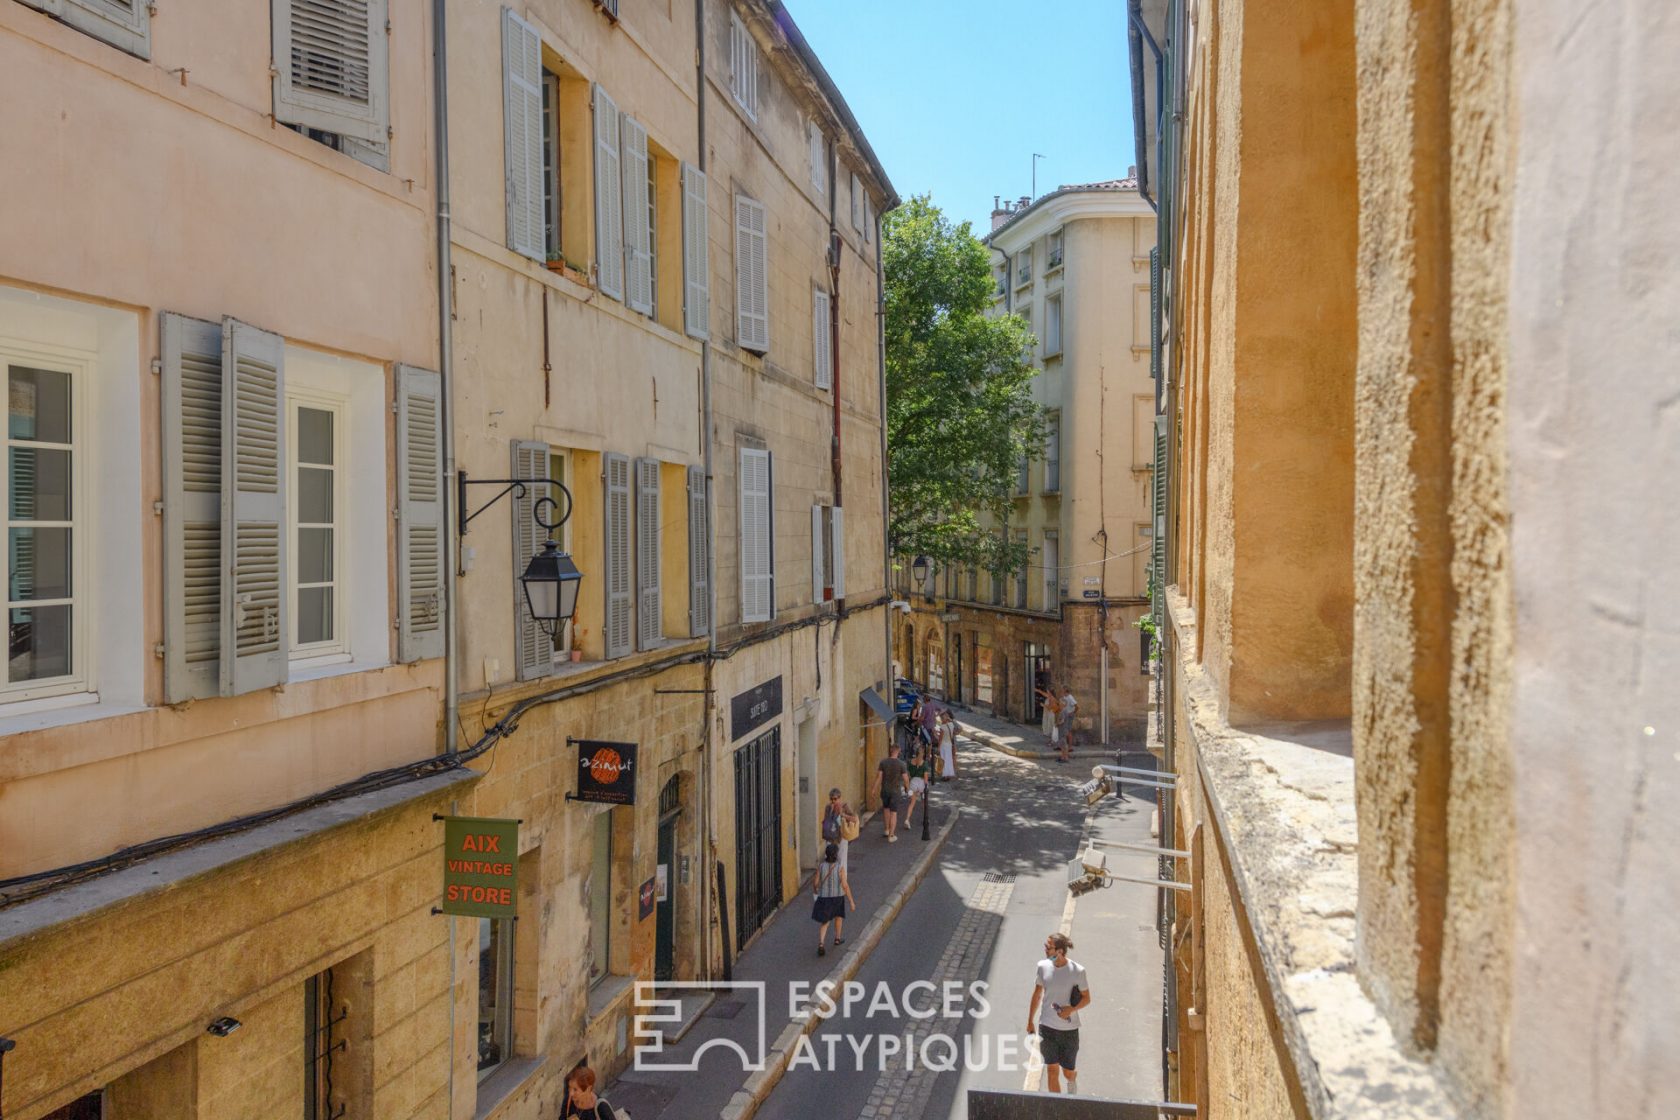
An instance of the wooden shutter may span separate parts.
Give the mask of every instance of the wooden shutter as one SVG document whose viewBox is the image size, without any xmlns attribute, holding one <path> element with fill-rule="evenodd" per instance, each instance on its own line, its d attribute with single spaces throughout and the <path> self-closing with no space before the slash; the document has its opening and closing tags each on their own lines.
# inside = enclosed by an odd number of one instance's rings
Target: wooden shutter
<svg viewBox="0 0 1680 1120">
<path fill-rule="evenodd" d="M 512 497 L 512 566 L 516 678 L 520 680 L 536 679 L 550 675 L 553 667 L 553 640 L 531 617 L 521 578 L 533 557 L 541 550 L 547 539 L 547 531 L 537 524 L 533 515 L 537 501 L 549 496 L 547 484 L 529 485 L 523 498 L 515 491 Z M 545 442 L 514 440 L 511 445 L 513 479 L 547 479 L 549 475 L 549 449 Z"/>
<path fill-rule="evenodd" d="M 1161 373 L 1161 271 L 1159 246 L 1151 248 L 1149 256 L 1150 278 L 1150 373 L 1153 380 L 1159 381 Z"/>
<path fill-rule="evenodd" d="M 771 560 L 771 499 L 770 458 L 768 450 L 744 448 L 740 451 L 740 523 L 741 617 L 743 622 L 767 621 L 772 617 L 774 608 L 773 572 Z"/>
<path fill-rule="evenodd" d="M 220 325 L 165 312 L 161 324 L 163 430 L 165 577 L 164 591 L 165 699 L 168 704 L 215 696 L 220 693 L 221 605 L 222 601 L 221 514 L 223 419 L 222 329 Z"/>
<path fill-rule="evenodd" d="M 709 287 L 708 182 L 705 173 L 686 163 L 682 165 L 683 207 L 684 268 L 685 286 L 684 313 L 685 331 L 692 338 L 709 339 Z"/>
<path fill-rule="evenodd" d="M 398 596 L 398 660 L 405 663 L 444 656 L 443 614 L 445 589 L 443 471 L 440 374 L 432 371 L 399 364 L 396 368 L 397 420 Z"/>
<path fill-rule="evenodd" d="M 220 658 L 222 695 L 237 695 L 283 683 L 287 678 L 290 631 L 286 531 L 287 475 L 283 358 L 284 344 L 280 336 L 231 318 L 224 318 L 222 329 L 223 419 L 222 500 L 223 567 Z"/>
<path fill-rule="evenodd" d="M 148 0 L 23 0 L 25 5 L 55 16 L 68 25 L 129 53 L 148 60 L 150 56 L 149 26 L 150 8 Z"/>
<path fill-rule="evenodd" d="M 624 656 L 632 652 L 632 589 L 630 460 L 622 454 L 608 453 L 603 456 L 605 479 L 604 521 L 605 595 L 604 641 L 608 658 Z"/>
<path fill-rule="evenodd" d="M 756 43 L 738 15 L 731 14 L 731 89 L 734 97 L 750 119 L 756 120 L 758 115 L 758 63 Z"/>
<path fill-rule="evenodd" d="M 624 299 L 624 222 L 621 178 L 619 110 L 613 100 L 598 83 L 593 88 L 595 143 L 595 213 L 597 285 L 602 293 L 616 299 Z"/>
<path fill-rule="evenodd" d="M 1152 474 L 1153 531 L 1150 556 L 1149 592 L 1153 599 L 1152 610 L 1158 631 L 1164 622 L 1164 596 L 1162 592 L 1167 582 L 1165 566 L 1168 474 L 1167 470 L 1168 440 L 1167 417 L 1161 416 L 1156 419 L 1154 466 Z"/>
<path fill-rule="evenodd" d="M 507 239 L 508 248 L 539 261 L 545 259 L 546 247 L 543 177 L 544 173 L 541 45 L 539 32 L 509 9 L 503 8 L 503 73 Z"/>
<path fill-rule="evenodd" d="M 808 139 L 811 182 L 819 196 L 826 195 L 826 148 L 823 134 L 816 121 L 808 123 Z"/>
<path fill-rule="evenodd" d="M 623 235 L 625 266 L 625 302 L 632 310 L 651 315 L 653 310 L 652 271 L 652 231 L 650 227 L 649 164 L 646 129 L 627 114 L 620 114 L 621 136 L 620 154 L 622 173 Z"/>
<path fill-rule="evenodd" d="M 637 649 L 649 649 L 663 638 L 661 591 L 661 518 L 660 463 L 657 459 L 639 458 L 635 461 L 635 559 L 637 591 Z"/>
<path fill-rule="evenodd" d="M 736 195 L 736 212 L 737 332 L 739 344 L 742 348 L 762 354 L 768 351 L 766 221 L 765 208 L 762 204 L 744 195 Z"/>
<path fill-rule="evenodd" d="M 825 290 L 816 287 L 813 291 L 813 357 L 814 383 L 817 388 L 826 390 L 832 388 L 832 354 L 830 294 Z"/>
<path fill-rule="evenodd" d="M 386 0 L 273 0 L 274 114 L 277 121 L 331 132 L 372 143 L 384 144 L 388 138 L 388 52 Z"/>
<path fill-rule="evenodd" d="M 845 538 L 843 528 L 843 508 L 835 505 L 830 512 L 832 520 L 832 532 L 831 536 L 833 549 L 832 566 L 832 590 L 834 599 L 842 599 L 845 595 Z"/>
<path fill-rule="evenodd" d="M 704 636 L 709 631 L 711 614 L 710 607 L 708 561 L 708 515 L 704 469 L 692 465 L 687 471 L 688 501 L 688 538 L 690 614 L 690 635 L 694 637 Z"/>
<path fill-rule="evenodd" d="M 814 504 L 811 508 L 811 551 L 812 601 L 819 604 L 826 599 L 827 584 L 825 532 L 828 527 L 827 507 Z"/>
</svg>

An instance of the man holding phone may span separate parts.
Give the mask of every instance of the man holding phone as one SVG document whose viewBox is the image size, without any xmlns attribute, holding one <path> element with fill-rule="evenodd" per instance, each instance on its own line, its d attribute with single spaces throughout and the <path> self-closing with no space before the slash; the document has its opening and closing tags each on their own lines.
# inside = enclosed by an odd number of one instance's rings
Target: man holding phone
<svg viewBox="0 0 1680 1120">
<path fill-rule="evenodd" d="M 1089 1005 L 1091 997 L 1086 970 L 1067 956 L 1074 944 L 1066 934 L 1055 932 L 1047 937 L 1044 946 L 1046 957 L 1037 964 L 1036 981 L 1029 1009 L 1028 1033 L 1038 1033 L 1042 1058 L 1048 1072 L 1049 1092 L 1062 1092 L 1061 1081 L 1065 1073 L 1067 1094 L 1076 1094 L 1076 1067 L 1079 1042 L 1079 1009 Z"/>
</svg>

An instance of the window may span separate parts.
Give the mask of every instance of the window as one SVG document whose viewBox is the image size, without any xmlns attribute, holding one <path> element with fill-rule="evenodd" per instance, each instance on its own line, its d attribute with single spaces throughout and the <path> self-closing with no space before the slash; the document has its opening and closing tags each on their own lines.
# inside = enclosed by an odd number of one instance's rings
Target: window
<svg viewBox="0 0 1680 1120">
<path fill-rule="evenodd" d="M 293 395 L 290 400 L 289 431 L 292 495 L 288 541 L 292 552 L 288 566 L 292 576 L 289 607 L 294 628 L 290 656 L 295 659 L 343 653 L 347 648 L 339 618 L 340 605 L 345 601 L 339 520 L 344 505 L 342 459 L 343 401 L 325 397 Z"/>
<path fill-rule="evenodd" d="M 560 78 L 552 72 L 544 70 L 542 77 L 542 169 L 545 258 L 550 261 L 563 260 L 561 237 L 562 213 L 560 160 L 561 150 L 561 111 Z"/>
<path fill-rule="evenodd" d="M 479 923 L 478 958 L 478 1013 L 477 1070 L 480 1081 L 512 1056 L 512 1023 L 515 951 L 513 919 L 480 918 Z"/>
<path fill-rule="evenodd" d="M 1027 563 L 1023 562 L 1022 566 L 1015 573 L 1013 606 L 1019 609 L 1025 609 L 1027 604 L 1028 576 Z M 1015 541 L 1024 550 L 1028 540 L 1028 534 L 1026 530 L 1016 530 L 1015 535 Z"/>
<path fill-rule="evenodd" d="M 1016 287 L 1023 286 L 1029 283 L 1032 278 L 1032 266 L 1033 258 L 1031 245 L 1026 245 L 1015 255 L 1016 279 Z"/>
<path fill-rule="evenodd" d="M 854 228 L 860 232 L 863 228 L 863 189 L 858 175 L 853 173 L 850 178 L 850 212 L 851 222 Z"/>
<path fill-rule="evenodd" d="M 730 71 L 732 96 L 748 117 L 756 122 L 759 108 L 758 48 L 750 32 L 745 26 L 738 14 L 732 13 L 730 35 Z"/>
<path fill-rule="evenodd" d="M 1029 479 L 1030 463 L 1028 456 L 1024 453 L 1020 459 L 1018 465 L 1016 483 L 1016 496 L 1024 496 L 1030 494 L 1030 483 Z"/>
<path fill-rule="evenodd" d="M 274 120 L 382 170 L 388 169 L 389 118 L 388 99 L 388 47 L 386 0 L 273 0 Z M 529 74 L 530 92 L 540 99 L 535 63 Z M 103 0 L 108 6 L 128 8 L 128 0 Z M 534 107 L 530 126 L 533 137 L 539 124 Z M 133 0 L 134 9 L 145 6 L 138 0 Z"/>
<path fill-rule="evenodd" d="M 1043 492 L 1047 494 L 1058 493 L 1060 488 L 1061 418 L 1059 412 L 1047 415 Z"/>
<path fill-rule="evenodd" d="M 1062 334 L 1062 297 L 1059 293 L 1049 297 L 1046 301 L 1044 352 L 1046 356 L 1059 355 L 1063 349 Z"/>
<path fill-rule="evenodd" d="M 768 450 L 744 447 L 739 451 L 740 527 L 741 621 L 745 623 L 766 621 L 773 617 L 775 600 L 773 553 L 773 479 L 771 457 Z"/>
<path fill-rule="evenodd" d="M 150 6 L 147 0 L 24 0 L 25 4 L 54 16 L 73 28 L 141 58 L 150 59 L 149 28 Z"/>
<path fill-rule="evenodd" d="M 826 196 L 828 175 L 825 137 L 819 126 L 814 120 L 808 123 L 808 140 L 811 183 L 819 196 Z"/>
<path fill-rule="evenodd" d="M 816 388 L 826 390 L 832 387 L 833 359 L 831 302 L 829 292 L 821 288 L 813 288 L 813 378 Z"/>
<path fill-rule="evenodd" d="M 7 500 L 5 508 L 8 653 L 3 691 L 9 700 L 79 691 L 85 687 L 83 624 L 85 611 L 78 606 L 80 542 L 77 521 L 82 514 L 79 487 L 77 397 L 79 378 L 67 364 L 11 361 L 6 366 L 9 407 L 6 437 Z"/>
<path fill-rule="evenodd" d="M 589 977 L 592 984 L 598 982 L 609 974 L 611 964 L 613 840 L 612 833 L 613 811 L 607 810 L 597 813 L 592 822 L 591 868 L 588 891 L 590 931 L 589 950 Z"/>
<path fill-rule="evenodd" d="M 812 506 L 812 600 L 819 603 L 844 597 L 844 549 L 843 512 L 840 507 L 818 504 Z"/>
<path fill-rule="evenodd" d="M 1046 531 L 1043 536 L 1043 541 L 1040 566 L 1043 576 L 1043 592 L 1042 609 L 1047 612 L 1052 612 L 1058 609 L 1060 594 L 1059 538 L 1056 532 Z"/>
<path fill-rule="evenodd" d="M 1063 230 L 1058 229 L 1050 234 L 1048 240 L 1047 271 L 1061 266 L 1063 262 L 1064 242 Z"/>
<path fill-rule="evenodd" d="M 106 1105 L 106 1090 L 101 1089 L 85 1095 L 44 1116 L 41 1120 L 103 1120 L 107 1116 Z"/>
<path fill-rule="evenodd" d="M 762 355 L 768 351 L 767 223 L 764 204 L 744 195 L 737 195 L 735 202 L 736 228 L 737 320 L 738 343 L 741 348 Z"/>
</svg>

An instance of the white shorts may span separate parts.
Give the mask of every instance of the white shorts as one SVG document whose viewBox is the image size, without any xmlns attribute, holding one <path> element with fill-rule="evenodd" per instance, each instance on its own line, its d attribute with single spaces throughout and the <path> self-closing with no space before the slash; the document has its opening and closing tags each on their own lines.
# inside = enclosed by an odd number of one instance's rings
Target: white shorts
<svg viewBox="0 0 1680 1120">
<path fill-rule="evenodd" d="M 926 788 L 926 782 L 924 778 L 918 776 L 910 779 L 909 789 L 912 795 L 920 795 L 924 793 Z"/>
</svg>

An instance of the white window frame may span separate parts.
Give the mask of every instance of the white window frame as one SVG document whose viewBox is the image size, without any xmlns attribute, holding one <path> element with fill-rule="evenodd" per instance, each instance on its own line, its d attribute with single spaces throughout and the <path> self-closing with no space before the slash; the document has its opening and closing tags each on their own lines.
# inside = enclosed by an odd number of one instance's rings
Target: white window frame
<svg viewBox="0 0 1680 1120">
<path fill-rule="evenodd" d="M 750 31 L 737 13 L 732 12 L 730 43 L 730 84 L 732 97 L 748 118 L 756 122 L 759 114 L 758 79 L 759 72 L 758 47 Z"/>
<path fill-rule="evenodd" d="M 85 436 L 87 417 L 85 402 L 92 373 L 90 356 L 65 348 L 0 343 L 0 374 L 9 397 L 10 366 L 16 365 L 70 374 L 71 381 L 71 476 L 70 497 L 72 517 L 66 523 L 50 522 L 40 527 L 67 526 L 71 532 L 71 595 L 65 599 L 19 601 L 20 606 L 70 605 L 71 674 L 13 684 L 9 679 L 9 656 L 0 677 L 0 704 L 94 693 L 96 649 L 92 638 L 96 588 L 90 585 L 87 559 L 90 547 L 91 519 L 87 517 L 86 479 L 92 475 Z M 12 602 L 10 597 L 11 447 L 18 445 L 60 449 L 66 445 L 41 441 L 14 441 L 9 434 L 9 406 L 0 469 L 4 471 L 4 499 L 0 506 L 0 575 L 7 593 L 0 628 L 9 643 Z"/>
<path fill-rule="evenodd" d="M 1063 306 L 1061 293 L 1058 292 L 1046 298 L 1045 337 L 1043 343 L 1043 350 L 1046 357 L 1060 355 L 1063 349 L 1063 325 L 1062 312 Z"/>
<path fill-rule="evenodd" d="M 351 573 L 347 570 L 344 517 L 347 499 L 347 473 L 345 428 L 350 410 L 347 396 L 309 389 L 287 389 L 285 396 L 289 501 L 286 508 L 287 589 L 289 617 L 293 632 L 289 652 L 291 664 L 327 664 L 350 660 L 351 650 L 344 606 Z M 333 488 L 332 555 L 333 625 L 334 639 L 304 645 L 297 639 L 301 620 L 298 605 L 300 592 L 298 538 L 301 525 L 298 513 L 300 502 L 298 443 L 299 434 L 298 413 L 302 407 L 328 412 L 333 416 Z"/>
</svg>

